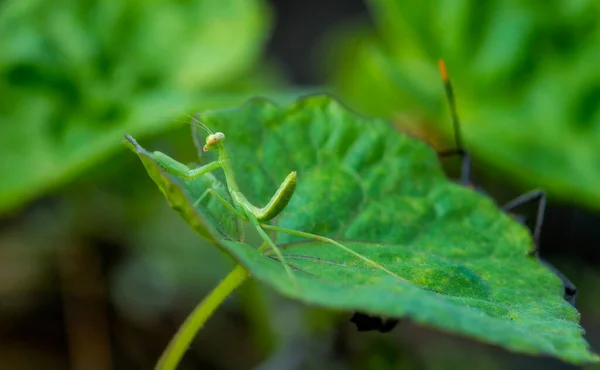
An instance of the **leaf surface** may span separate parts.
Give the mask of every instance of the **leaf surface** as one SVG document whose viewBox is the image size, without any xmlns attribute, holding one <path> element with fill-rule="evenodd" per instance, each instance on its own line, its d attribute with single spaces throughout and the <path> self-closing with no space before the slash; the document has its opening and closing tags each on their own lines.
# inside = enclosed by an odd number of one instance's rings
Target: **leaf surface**
<svg viewBox="0 0 600 370">
<path fill-rule="evenodd" d="M 281 107 L 264 100 L 253 100 L 238 108 L 202 113 L 200 119 L 213 130 L 226 133 L 225 143 L 241 190 L 254 205 L 264 206 L 289 171 L 298 170 L 297 189 L 288 205 L 275 222 L 278 226 L 330 237 L 390 270 L 391 275 L 332 244 L 279 233 L 276 238 L 299 283 L 296 287 L 272 252 L 262 254 L 253 246 L 223 237 L 204 215 L 218 210 L 194 208 L 193 195 L 188 183 L 166 174 L 147 157 L 142 159 L 150 173 L 169 200 L 189 224 L 249 269 L 254 277 L 285 295 L 307 303 L 340 310 L 356 310 L 388 317 L 408 317 L 422 324 L 468 336 L 524 353 L 550 355 L 575 363 L 598 361 L 583 338 L 577 311 L 562 299 L 562 283 L 548 269 L 527 254 L 532 247 L 531 235 L 523 226 L 498 209 L 489 198 L 449 181 L 443 174 L 434 151 L 424 143 L 397 132 L 384 121 L 358 116 L 327 96 L 315 96 L 300 100 L 288 107 Z M 205 134 L 195 129 L 196 143 L 203 143 Z M 204 164 L 214 159 L 212 150 L 201 159 Z"/>
</svg>

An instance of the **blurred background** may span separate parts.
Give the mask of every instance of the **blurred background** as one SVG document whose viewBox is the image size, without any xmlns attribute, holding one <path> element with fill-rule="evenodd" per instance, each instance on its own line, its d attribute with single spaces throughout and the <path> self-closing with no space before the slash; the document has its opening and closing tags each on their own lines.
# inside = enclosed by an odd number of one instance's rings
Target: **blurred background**
<svg viewBox="0 0 600 370">
<path fill-rule="evenodd" d="M 423 138 L 439 149 L 452 148 L 450 120 L 436 63 L 443 56 L 455 85 L 466 145 L 474 155 L 475 181 L 501 204 L 535 187 L 546 189 L 550 198 L 541 241 L 541 255 L 561 269 L 580 289 L 578 305 L 591 347 L 600 349 L 600 148 L 600 3 L 594 0 L 551 1 L 389 0 L 227 0 L 77 1 L 7 0 L 0 2 L 0 308 L 0 369 L 150 369 L 192 307 L 234 266 L 230 259 L 202 242 L 169 207 L 136 158 L 120 144 L 124 132 L 144 140 L 144 147 L 159 149 L 182 161 L 194 161 L 195 153 L 183 115 L 204 109 L 234 106 L 257 94 L 283 103 L 312 92 L 331 92 L 360 113 L 386 117 L 402 130 Z M 331 312 L 289 301 L 250 280 L 216 312 L 196 338 L 180 369 L 460 369 L 466 367 L 492 369 L 568 369 L 573 367 L 551 359 L 528 357 L 403 322 L 390 334 L 358 333 L 348 320 L 350 313 Z M 457 162 L 445 161 L 450 177 L 457 177 Z M 533 215 L 534 209 L 523 208 L 523 215 Z"/>
</svg>

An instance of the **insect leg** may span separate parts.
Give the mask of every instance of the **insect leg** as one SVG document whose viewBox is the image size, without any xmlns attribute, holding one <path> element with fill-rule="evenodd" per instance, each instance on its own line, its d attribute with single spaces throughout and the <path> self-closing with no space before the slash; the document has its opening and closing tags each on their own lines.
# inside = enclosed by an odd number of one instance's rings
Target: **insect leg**
<svg viewBox="0 0 600 370">
<path fill-rule="evenodd" d="M 240 219 L 243 220 L 247 220 L 247 216 L 243 213 L 238 210 L 226 200 L 222 197 L 213 189 L 208 189 L 194 202 L 193 206 L 196 207 L 206 196 L 211 195 L 225 206 L 226 208 Z"/>
<path fill-rule="evenodd" d="M 448 150 L 442 151 L 437 153 L 441 157 L 448 157 L 452 156 L 457 155 L 461 158 L 461 170 L 460 183 L 465 186 L 471 185 L 471 157 L 469 152 L 463 148 L 459 148 L 455 149 Z"/>
<path fill-rule="evenodd" d="M 563 284 L 564 292 L 564 299 L 568 302 L 573 306 L 575 306 L 576 300 L 578 294 L 578 290 L 576 286 L 561 272 L 555 267 L 547 261 L 537 256 L 538 261 L 540 262 L 550 269 L 558 278 L 562 280 Z"/>
<path fill-rule="evenodd" d="M 208 189 L 194 202 L 193 207 L 197 207 L 200 203 L 206 196 L 211 195 L 221 203 L 227 209 L 236 216 L 236 218 L 238 225 L 238 229 L 240 234 L 237 241 L 243 242 L 244 238 L 244 231 L 243 227 L 242 222 L 247 220 L 247 216 L 243 213 L 238 210 L 222 197 L 213 189 Z"/>
<path fill-rule="evenodd" d="M 287 234 L 315 240 L 332 244 L 357 257 L 362 260 L 369 265 L 378 269 L 392 276 L 401 280 L 405 281 L 407 280 L 396 274 L 382 266 L 376 262 L 368 258 L 338 242 L 332 239 L 314 234 L 304 232 L 296 230 L 284 228 L 266 224 L 261 224 L 261 227 L 265 229 Z"/>
<path fill-rule="evenodd" d="M 207 173 L 219 168 L 221 168 L 221 163 L 218 161 L 214 161 L 210 163 L 200 167 L 199 168 L 191 169 L 184 178 L 189 180 L 192 179 L 202 176 Z"/>
<path fill-rule="evenodd" d="M 508 212 L 520 206 L 533 202 L 538 202 L 538 207 L 536 215 L 535 225 L 533 230 L 534 248 L 530 253 L 551 270 L 556 276 L 560 278 L 563 283 L 564 293 L 564 299 L 574 306 L 577 297 L 578 289 L 566 276 L 550 263 L 539 257 L 539 246 L 541 231 L 546 205 L 546 195 L 544 191 L 538 189 L 524 194 L 512 200 L 503 206 L 503 210 Z"/>
<path fill-rule="evenodd" d="M 546 195 L 544 191 L 540 190 L 534 190 L 532 191 L 521 195 L 507 203 L 502 207 L 504 211 L 509 212 L 516 208 L 529 203 L 538 201 L 538 207 L 536 215 L 535 224 L 533 230 L 534 249 L 528 254 L 538 256 L 541 231 L 546 205 Z"/>
<path fill-rule="evenodd" d="M 279 249 L 268 235 L 261 226 L 259 222 L 252 212 L 246 207 L 244 207 L 247 217 L 250 222 L 256 229 L 259 234 L 263 240 L 274 252 L 277 257 L 281 262 L 287 274 L 294 285 L 298 288 L 298 283 L 289 265 L 286 261 L 283 255 Z"/>
<path fill-rule="evenodd" d="M 214 161 L 198 168 L 192 169 L 182 163 L 163 153 L 158 151 L 152 152 L 152 158 L 167 172 L 173 175 L 189 180 L 196 178 L 221 167 L 221 163 L 218 161 Z"/>
</svg>

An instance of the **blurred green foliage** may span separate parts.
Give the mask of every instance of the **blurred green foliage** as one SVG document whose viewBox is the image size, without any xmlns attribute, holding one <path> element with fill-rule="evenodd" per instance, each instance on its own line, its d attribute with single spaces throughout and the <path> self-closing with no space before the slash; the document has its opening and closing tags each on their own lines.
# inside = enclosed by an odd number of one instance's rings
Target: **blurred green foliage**
<svg viewBox="0 0 600 370">
<path fill-rule="evenodd" d="M 502 211 L 487 197 L 448 180 L 442 172 L 435 152 L 427 145 L 406 135 L 398 134 L 384 121 L 363 119 L 325 95 L 301 99 L 289 107 L 281 107 L 264 100 L 254 100 L 238 108 L 201 113 L 200 120 L 216 132 L 224 132 L 227 138 L 225 144 L 240 190 L 257 206 L 266 204 L 288 172 L 296 170 L 300 179 L 294 196 L 277 221 L 277 226 L 332 238 L 389 270 L 376 269 L 337 245 L 278 233 L 275 242 L 284 248 L 286 261 L 293 269 L 296 282 L 292 281 L 273 251 L 267 248 L 268 259 L 252 244 L 235 241 L 233 214 L 211 196 L 197 202 L 209 187 L 223 195 L 224 185 L 214 177 L 223 174 L 220 169 L 190 181 L 166 173 L 152 154 L 129 138 L 146 169 L 169 203 L 194 230 L 246 267 L 253 277 L 291 298 L 331 309 L 366 312 L 387 317 L 408 317 L 422 324 L 468 336 L 522 353 L 551 355 L 573 363 L 596 362 L 600 360 L 581 336 L 578 312 L 564 300 L 562 282 L 527 252 L 531 249 L 531 236 L 528 230 Z M 200 154 L 205 141 L 205 130 L 194 130 Z M 204 155 L 203 164 L 211 163 L 216 153 Z"/>
<path fill-rule="evenodd" d="M 523 187 L 543 187 L 554 197 L 578 203 L 586 207 L 600 208 L 600 152 L 597 147 L 600 139 L 600 58 L 598 47 L 600 43 L 600 2 L 592 0 L 562 1 L 524 1 L 426 0 L 415 2 L 395 0 L 370 0 L 369 5 L 376 25 L 375 29 L 355 24 L 338 30 L 329 38 L 330 78 L 341 96 L 363 112 L 385 116 L 395 119 L 424 120 L 428 130 L 450 132 L 449 114 L 436 64 L 438 57 L 445 60 L 456 91 L 459 113 L 462 119 L 466 145 L 476 158 Z"/>
<path fill-rule="evenodd" d="M 40 0 L 4 1 L 0 9 L 0 143 L 5 153 L 0 160 L 0 211 L 6 211 L 70 179 L 119 147 L 119 142 L 125 132 L 141 135 L 157 133 L 176 125 L 170 105 L 184 112 L 239 103 L 260 90 L 278 83 L 267 68 L 251 69 L 262 55 L 263 46 L 270 29 L 270 11 L 262 0 L 235 0 L 213 1 L 207 0 L 173 1 L 162 0 L 90 1 L 62 0 L 50 2 Z"/>
</svg>

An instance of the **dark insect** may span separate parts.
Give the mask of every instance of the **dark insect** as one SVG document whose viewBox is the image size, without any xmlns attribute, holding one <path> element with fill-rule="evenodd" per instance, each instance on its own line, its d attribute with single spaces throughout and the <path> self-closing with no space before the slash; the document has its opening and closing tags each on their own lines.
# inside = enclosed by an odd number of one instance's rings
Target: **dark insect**
<svg viewBox="0 0 600 370">
<path fill-rule="evenodd" d="M 394 329 L 399 321 L 398 319 L 394 319 L 384 318 L 376 316 L 372 316 L 363 313 L 355 312 L 349 321 L 353 322 L 356 326 L 358 331 L 369 331 L 376 330 L 382 333 L 386 333 Z"/>
<path fill-rule="evenodd" d="M 537 189 L 517 197 L 504 205 L 502 209 L 510 214 L 522 224 L 526 220 L 522 217 L 511 212 L 515 209 L 528 204 L 537 203 L 537 209 L 533 231 L 533 250 L 528 253 L 546 266 L 558 277 L 562 280 L 564 289 L 563 298 L 574 307 L 577 295 L 577 288 L 562 272 L 539 256 L 539 246 L 540 236 L 546 205 L 546 195 L 544 191 Z M 471 158 L 469 153 L 465 148 L 462 141 L 460 126 L 453 90 L 444 62 L 440 59 L 439 66 L 451 114 L 456 148 L 451 150 L 442 151 L 437 154 L 441 157 L 459 156 L 461 161 L 461 169 L 460 184 L 474 189 L 480 192 L 484 192 L 472 183 L 471 176 Z M 391 331 L 398 323 L 398 319 L 383 318 L 362 313 L 356 311 L 350 320 L 356 325 L 358 331 L 370 331 L 375 330 L 384 333 Z"/>
</svg>

